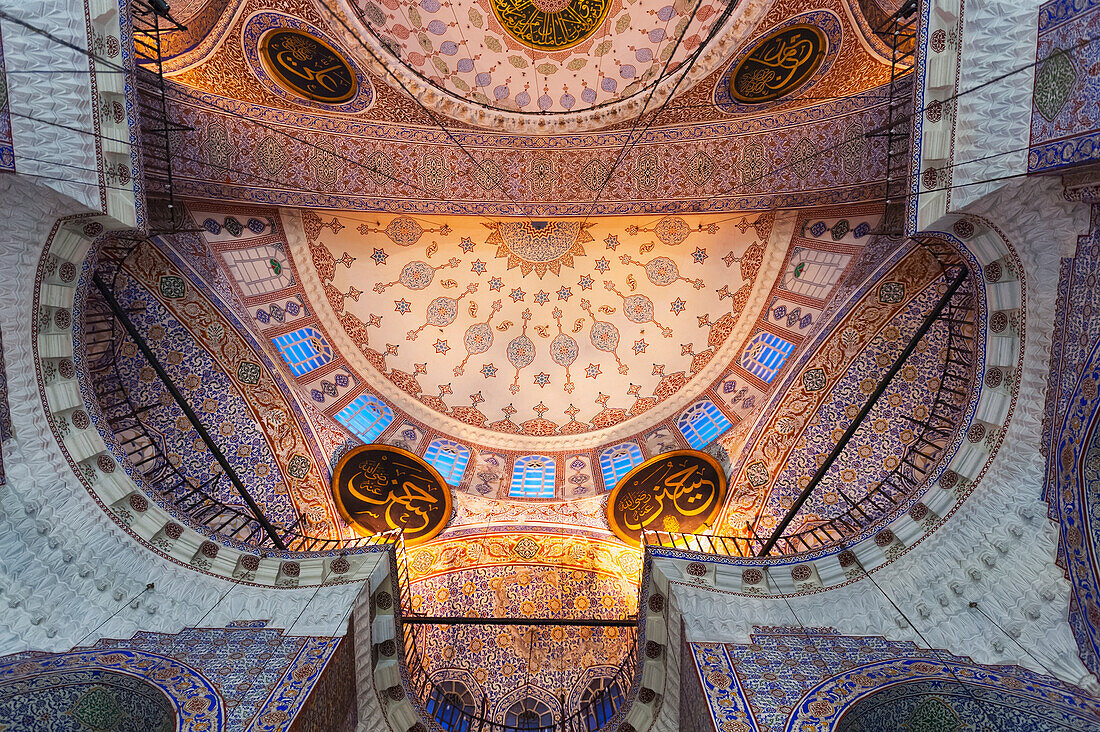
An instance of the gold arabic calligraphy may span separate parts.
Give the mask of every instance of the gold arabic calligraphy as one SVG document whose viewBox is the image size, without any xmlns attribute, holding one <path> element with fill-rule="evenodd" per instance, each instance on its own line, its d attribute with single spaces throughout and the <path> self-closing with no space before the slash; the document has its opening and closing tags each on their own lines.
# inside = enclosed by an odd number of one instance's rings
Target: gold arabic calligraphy
<svg viewBox="0 0 1100 732">
<path fill-rule="evenodd" d="M 618 536 L 629 542 L 638 542 L 644 529 L 655 529 L 660 531 L 691 532 L 701 529 L 714 518 L 725 496 L 725 477 L 720 466 L 708 455 L 696 451 L 682 450 L 658 456 L 636 468 L 619 483 L 609 500 L 608 511 L 609 524 Z"/>
<path fill-rule="evenodd" d="M 799 86 L 817 70 L 823 60 L 826 43 L 824 34 L 818 27 L 809 25 L 795 25 L 783 29 L 763 39 L 740 61 L 730 78 L 730 93 L 739 101 L 747 103 L 758 103 L 771 101 L 793 90 Z"/>
<path fill-rule="evenodd" d="M 694 516 L 702 513 L 710 507 L 717 495 L 716 487 L 713 481 L 697 476 L 700 466 L 694 465 L 669 474 L 674 468 L 673 463 L 668 463 L 664 478 L 647 487 L 647 491 L 627 495 L 620 504 L 624 510 L 625 519 L 624 523 L 627 528 L 637 531 L 648 526 L 666 512 L 665 501 L 670 500 L 675 511 L 683 516 Z"/>
<path fill-rule="evenodd" d="M 261 51 L 265 65 L 280 83 L 291 91 L 310 99 L 328 103 L 336 103 L 346 101 L 354 95 L 357 87 L 357 80 L 348 63 L 333 49 L 319 39 L 302 32 L 290 29 L 280 29 L 267 35 L 261 42 Z"/>
<path fill-rule="evenodd" d="M 386 446 L 365 446 L 345 456 L 333 475 L 333 490 L 338 506 L 346 519 L 370 533 L 378 533 L 395 529 L 401 530 L 407 542 L 425 541 L 441 531 L 450 515 L 450 490 L 438 475 L 414 455 Z"/>
<path fill-rule="evenodd" d="M 544 50 L 563 50 L 582 42 L 595 32 L 606 16 L 611 4 L 610 0 L 493 0 L 494 11 L 502 27 L 511 35 L 525 45 Z"/>
</svg>

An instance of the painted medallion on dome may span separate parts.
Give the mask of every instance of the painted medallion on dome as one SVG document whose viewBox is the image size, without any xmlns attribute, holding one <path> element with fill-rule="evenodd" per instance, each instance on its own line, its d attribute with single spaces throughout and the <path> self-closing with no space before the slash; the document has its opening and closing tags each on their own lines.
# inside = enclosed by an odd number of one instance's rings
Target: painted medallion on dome
<svg viewBox="0 0 1100 732">
<path fill-rule="evenodd" d="M 365 536 L 400 529 L 407 544 L 416 544 L 429 540 L 444 529 L 451 513 L 450 489 L 436 470 L 417 456 L 399 448 L 383 445 L 363 445 L 347 453 L 333 471 L 332 492 L 340 513 Z"/>
<path fill-rule="evenodd" d="M 322 40 L 299 30 L 288 28 L 275 28 L 264 35 L 260 42 L 261 59 L 268 72 L 286 89 L 314 101 L 333 104 L 350 100 L 357 92 L 357 79 L 348 62 L 334 49 Z"/>
<path fill-rule="evenodd" d="M 573 267 L 573 257 L 586 254 L 582 244 L 592 242 L 593 238 L 587 230 L 593 225 L 587 222 L 559 220 L 543 221 L 526 220 L 518 222 L 497 222 L 484 224 L 493 232 L 485 243 L 498 245 L 496 257 L 508 259 L 508 269 L 519 267 L 524 276 L 533 271 L 541 278 L 548 270 L 558 275 L 562 266 Z"/>
<path fill-rule="evenodd" d="M 513 38 L 530 47 L 542 50 L 558 51 L 567 49 L 587 39 L 599 28 L 612 4 L 611 0 L 493 0 L 492 4 L 495 15 L 501 25 Z"/>
<path fill-rule="evenodd" d="M 823 61 L 828 43 L 825 35 L 819 27 L 807 24 L 798 24 L 784 27 L 768 35 L 755 44 L 736 66 L 730 78 L 730 94 L 739 102 L 750 104 L 770 102 L 796 90 L 817 71 Z"/>
<path fill-rule="evenodd" d="M 607 507 L 609 524 L 615 534 L 628 543 L 639 545 L 643 530 L 692 533 L 705 531 L 724 503 L 726 491 L 725 473 L 715 459 L 706 453 L 693 450 L 680 450 L 659 455 L 636 467 L 621 480 L 609 497 Z"/>
</svg>

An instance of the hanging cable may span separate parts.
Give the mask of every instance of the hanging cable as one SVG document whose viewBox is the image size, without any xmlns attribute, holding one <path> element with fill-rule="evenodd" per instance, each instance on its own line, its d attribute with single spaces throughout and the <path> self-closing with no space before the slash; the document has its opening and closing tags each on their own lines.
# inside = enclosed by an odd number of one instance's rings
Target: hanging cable
<svg viewBox="0 0 1100 732">
<path fill-rule="evenodd" d="M 142 591 L 125 601 L 109 616 L 93 629 L 84 634 L 74 646 L 74 648 L 82 646 L 88 637 L 96 633 L 107 623 L 115 617 L 126 607 L 137 600 L 146 593 L 155 590 L 155 583 L 149 582 Z"/>
</svg>

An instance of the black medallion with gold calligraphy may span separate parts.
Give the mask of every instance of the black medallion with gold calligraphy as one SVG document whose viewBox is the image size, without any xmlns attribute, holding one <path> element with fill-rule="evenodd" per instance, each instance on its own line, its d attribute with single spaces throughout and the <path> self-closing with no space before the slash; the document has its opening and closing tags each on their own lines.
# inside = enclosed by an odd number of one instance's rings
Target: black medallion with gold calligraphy
<svg viewBox="0 0 1100 732">
<path fill-rule="evenodd" d="M 606 17 L 612 0 L 491 0 L 494 12 L 502 27 L 512 36 L 523 44 L 537 49 L 554 51 L 566 49 L 582 42 L 594 34 Z"/>
<path fill-rule="evenodd" d="M 260 42 L 260 58 L 266 70 L 284 88 L 307 99 L 324 103 L 339 103 L 347 101 L 355 96 L 358 85 L 356 76 L 348 62 L 337 51 L 322 40 L 305 32 L 288 28 L 276 28 L 264 35 Z"/>
<path fill-rule="evenodd" d="M 640 545 L 642 530 L 690 533 L 701 531 L 710 525 L 725 501 L 727 487 L 725 473 L 715 459 L 706 453 L 692 450 L 682 450 L 665 453 L 650 459 L 632 470 L 616 485 L 608 500 L 608 521 L 615 534 L 628 543 Z"/>
<path fill-rule="evenodd" d="M 450 489 L 436 470 L 417 456 L 399 448 L 383 445 L 364 445 L 352 450 L 341 459 L 333 474 L 332 489 L 336 505 L 342 516 L 364 535 L 371 535 L 395 529 L 402 529 L 406 545 L 426 542 L 444 529 L 450 517 L 452 503 Z"/>
<path fill-rule="evenodd" d="M 730 77 L 730 92 L 733 98 L 742 103 L 753 104 L 773 101 L 795 90 L 810 78 L 823 62 L 828 44 L 825 33 L 816 25 L 798 24 L 785 27 L 770 34 L 756 43 L 737 65 Z"/>
</svg>

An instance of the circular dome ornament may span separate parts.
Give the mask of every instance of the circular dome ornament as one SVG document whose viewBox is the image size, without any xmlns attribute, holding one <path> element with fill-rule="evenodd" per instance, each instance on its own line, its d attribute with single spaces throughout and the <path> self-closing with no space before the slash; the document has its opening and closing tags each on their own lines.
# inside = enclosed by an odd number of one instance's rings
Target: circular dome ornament
<svg viewBox="0 0 1100 732">
<path fill-rule="evenodd" d="M 726 476 L 718 462 L 709 454 L 693 450 L 678 450 L 662 454 L 642 463 L 620 480 L 610 495 L 607 504 L 607 517 L 611 530 L 626 543 L 639 547 L 643 530 L 690 533 L 701 530 L 710 525 L 724 504 L 727 491 Z"/>
<path fill-rule="evenodd" d="M 370 536 L 396 529 L 401 529 L 406 544 L 415 545 L 431 540 L 445 528 L 450 517 L 452 503 L 450 489 L 438 472 L 418 456 L 397 447 L 371 444 L 359 446 L 343 456 L 333 473 L 331 488 L 338 511 L 361 535 Z"/>
<path fill-rule="evenodd" d="M 267 90 L 289 102 L 312 108 L 345 113 L 359 112 L 369 107 L 373 99 L 373 90 L 369 80 L 330 37 L 309 23 L 295 17 L 272 11 L 255 12 L 245 23 L 241 40 L 245 59 L 258 80 Z"/>
<path fill-rule="evenodd" d="M 807 24 L 795 24 L 774 31 L 757 42 L 735 66 L 729 82 L 730 94 L 737 101 L 746 104 L 758 104 L 773 101 L 798 88 L 816 72 L 823 62 L 829 44 L 824 33 L 818 26 Z"/>
<path fill-rule="evenodd" d="M 352 98 L 358 89 L 358 83 L 349 63 L 331 46 L 323 40 L 300 30 L 287 28 L 275 28 L 266 32 L 260 39 L 260 59 L 269 74 L 287 90 L 313 101 L 330 104 L 342 103 Z"/>
<path fill-rule="evenodd" d="M 603 23 L 612 4 L 611 0 L 492 0 L 494 14 L 503 29 L 516 40 L 529 47 L 545 51 L 561 51 L 572 47 L 590 38 Z"/>
</svg>

